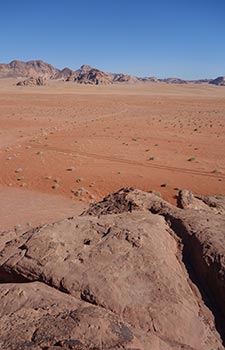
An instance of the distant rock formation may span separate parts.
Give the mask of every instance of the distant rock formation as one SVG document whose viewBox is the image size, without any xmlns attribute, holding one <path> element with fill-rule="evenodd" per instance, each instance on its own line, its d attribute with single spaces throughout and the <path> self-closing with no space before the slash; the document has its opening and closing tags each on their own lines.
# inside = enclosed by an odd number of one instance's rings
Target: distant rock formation
<svg viewBox="0 0 225 350">
<path fill-rule="evenodd" d="M 127 75 L 122 73 L 116 74 L 107 73 L 100 70 L 87 65 L 84 65 L 74 72 L 74 74 L 67 78 L 67 81 L 73 81 L 82 84 L 92 84 L 97 85 L 102 84 L 123 83 L 133 83 L 138 82 L 138 78 L 134 76 Z"/>
<path fill-rule="evenodd" d="M 179 78 L 167 78 L 163 79 L 159 79 L 159 81 L 164 82 L 170 84 L 187 84 L 187 81 Z"/>
<path fill-rule="evenodd" d="M 225 77 L 219 77 L 215 79 L 186 80 L 178 78 L 171 78 L 159 79 L 155 77 L 138 77 L 122 73 L 108 73 L 92 67 L 88 65 L 83 65 L 75 71 L 67 67 L 61 70 L 47 63 L 40 60 L 34 60 L 26 62 L 14 60 L 8 64 L 0 64 L 0 78 L 21 78 L 19 79 L 32 77 L 36 78 L 41 77 L 48 80 L 57 80 L 70 81 L 81 84 L 85 84 L 98 85 L 102 84 L 131 83 L 131 84 L 140 82 L 147 83 L 151 83 L 162 82 L 170 84 L 183 84 L 192 83 L 196 84 L 201 83 L 208 83 L 220 86 L 225 86 Z"/>
<path fill-rule="evenodd" d="M 180 191 L 178 203 L 180 208 L 174 206 L 153 194 L 130 188 L 125 188 L 92 205 L 79 217 L 71 217 L 58 222 L 22 232 L 0 232 L 0 323 L 1 335 L 0 340 L 1 350 L 38 349 L 55 350 L 95 350 L 201 350 L 224 349 L 225 331 L 225 196 L 196 196 L 188 191 Z"/>
<path fill-rule="evenodd" d="M 201 84 L 208 83 L 212 81 L 212 79 L 199 79 L 197 80 L 187 80 L 188 83 Z"/>
<path fill-rule="evenodd" d="M 9 77 L 13 78 L 30 77 L 38 77 L 40 76 L 47 79 L 51 79 L 55 76 L 58 71 L 56 68 L 51 65 L 40 60 L 29 61 L 27 62 L 18 61 L 14 60 L 8 64 L 0 64 L 0 77 L 5 78 L 9 78 Z"/>
<path fill-rule="evenodd" d="M 134 76 L 129 75 L 120 73 L 121 74 L 114 74 L 113 77 L 113 82 L 119 82 L 119 83 L 123 82 L 130 83 L 134 83 L 138 81 L 138 78 Z"/>
<path fill-rule="evenodd" d="M 35 77 L 31 77 L 25 80 L 19 81 L 17 84 L 17 86 L 42 86 L 46 85 L 46 82 L 44 78 L 43 77 L 33 78 Z"/>
<path fill-rule="evenodd" d="M 80 84 L 89 84 L 93 85 L 106 84 L 111 84 L 113 80 L 113 76 L 110 74 L 104 72 L 92 67 L 87 65 L 83 65 L 77 70 L 69 77 L 65 80 L 68 81 L 73 81 Z"/>
<path fill-rule="evenodd" d="M 219 86 L 225 86 L 225 76 L 220 76 L 222 77 L 219 77 L 215 79 L 210 81 L 210 85 L 211 84 Z"/>
<path fill-rule="evenodd" d="M 148 77 L 140 78 L 139 76 L 138 80 L 142 82 L 159 82 L 159 79 L 155 77 Z"/>
</svg>

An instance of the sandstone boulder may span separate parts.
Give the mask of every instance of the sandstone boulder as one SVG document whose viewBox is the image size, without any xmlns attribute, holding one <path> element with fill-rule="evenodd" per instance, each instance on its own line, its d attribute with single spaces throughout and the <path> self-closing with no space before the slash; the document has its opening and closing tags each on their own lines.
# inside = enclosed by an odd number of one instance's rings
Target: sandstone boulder
<svg viewBox="0 0 225 350">
<path fill-rule="evenodd" d="M 93 205 L 79 217 L 73 217 L 18 234 L 3 233 L 1 238 L 0 261 L 0 296 L 2 308 L 0 312 L 0 349 L 24 349 L 55 350 L 59 349 L 102 350 L 122 349 L 145 350 L 170 350 L 174 349 L 199 350 L 223 349 L 225 322 L 224 300 L 225 296 L 224 278 L 225 256 L 224 240 L 225 218 L 221 210 L 223 203 L 223 197 L 203 198 L 184 191 L 179 194 L 183 209 L 175 207 L 153 194 L 129 188 L 125 188 Z M 212 210 L 211 202 L 221 211 Z"/>
<path fill-rule="evenodd" d="M 156 350 L 156 338 L 169 346 L 175 343 L 178 350 L 184 347 L 192 349 L 209 349 L 213 346 L 219 346 L 220 342 L 219 337 L 213 325 L 213 317 L 210 312 L 206 311 L 199 295 L 194 292 L 192 284 L 184 267 L 179 249 L 179 243 L 163 218 L 148 212 L 135 212 L 113 215 L 106 215 L 99 218 L 84 217 L 69 219 L 26 233 L 7 244 L 1 253 L 0 264 L 0 271 L 1 281 L 6 283 L 39 281 L 67 293 L 93 307 L 99 307 L 110 311 L 124 322 L 128 324 L 138 333 L 143 333 L 142 346 L 149 342 L 154 344 Z M 64 327 L 60 316 L 60 326 L 54 327 Z M 48 327 L 43 323 L 43 328 Z M 163 348 L 162 344 L 159 349 Z"/>
</svg>

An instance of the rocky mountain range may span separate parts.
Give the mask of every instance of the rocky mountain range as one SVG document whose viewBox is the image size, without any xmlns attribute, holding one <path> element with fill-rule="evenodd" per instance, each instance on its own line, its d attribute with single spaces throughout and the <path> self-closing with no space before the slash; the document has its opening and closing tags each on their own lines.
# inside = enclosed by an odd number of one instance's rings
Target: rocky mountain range
<svg viewBox="0 0 225 350">
<path fill-rule="evenodd" d="M 213 80 L 212 79 L 190 80 L 186 80 L 178 78 L 171 78 L 159 79 L 155 77 L 137 77 L 121 73 L 108 73 L 87 65 L 84 65 L 75 71 L 67 67 L 61 70 L 56 68 L 51 65 L 40 60 L 35 60 L 26 62 L 14 60 L 8 64 L 0 64 L 0 78 L 12 78 L 23 79 L 20 85 L 32 85 L 28 83 L 23 84 L 25 78 L 30 79 L 31 77 L 35 79 L 40 78 L 47 80 L 57 79 L 67 81 L 72 81 L 81 84 L 91 84 L 96 85 L 103 84 L 126 83 L 149 82 L 162 82 L 170 84 L 185 84 L 190 82 L 193 83 L 208 83 L 220 86 L 225 86 L 225 77 L 219 77 Z"/>
<path fill-rule="evenodd" d="M 0 328 L 1 332 L 0 343 L 1 350 L 132 350 L 224 350 L 225 333 L 225 196 L 198 196 L 184 190 L 179 192 L 177 208 L 155 195 L 131 188 L 126 188 L 106 197 L 103 201 L 93 204 L 80 216 L 71 217 L 55 223 L 21 232 L 14 231 L 0 233 Z"/>
</svg>

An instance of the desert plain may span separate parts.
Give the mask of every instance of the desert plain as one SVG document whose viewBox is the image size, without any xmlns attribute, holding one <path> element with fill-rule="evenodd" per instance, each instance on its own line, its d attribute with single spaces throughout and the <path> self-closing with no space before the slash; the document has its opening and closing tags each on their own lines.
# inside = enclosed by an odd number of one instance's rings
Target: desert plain
<svg viewBox="0 0 225 350">
<path fill-rule="evenodd" d="M 179 189 L 187 189 L 199 194 L 225 194 L 225 88 L 206 84 L 177 84 L 155 83 L 119 84 L 97 86 L 76 84 L 72 82 L 50 81 L 47 86 L 33 87 L 17 87 L 15 79 L 0 79 L 0 162 L 1 166 L 0 177 L 0 213 L 1 231 L 15 227 L 24 228 L 51 222 L 80 213 L 92 203 L 101 199 L 106 195 L 128 185 L 149 192 L 155 192 L 174 205 Z"/>
</svg>

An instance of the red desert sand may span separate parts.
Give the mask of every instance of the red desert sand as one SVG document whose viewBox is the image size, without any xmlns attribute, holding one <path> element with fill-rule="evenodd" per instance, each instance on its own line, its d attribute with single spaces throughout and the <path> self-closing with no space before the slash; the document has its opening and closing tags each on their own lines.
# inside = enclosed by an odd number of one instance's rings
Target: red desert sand
<svg viewBox="0 0 225 350">
<path fill-rule="evenodd" d="M 0 83 L 0 158 L 1 170 L 0 177 L 1 205 L 0 214 L 1 230 L 15 226 L 24 227 L 30 223 L 34 225 L 56 220 L 82 212 L 85 207 L 122 187 L 131 186 L 146 191 L 160 192 L 163 198 L 174 204 L 178 189 L 187 188 L 197 194 L 225 194 L 225 88 L 206 84 L 190 84 L 178 85 L 162 83 L 126 84 L 103 86 L 82 86 L 69 82 L 51 81 L 47 86 L 35 87 L 16 87 L 16 80 L 2 79 Z"/>
</svg>

